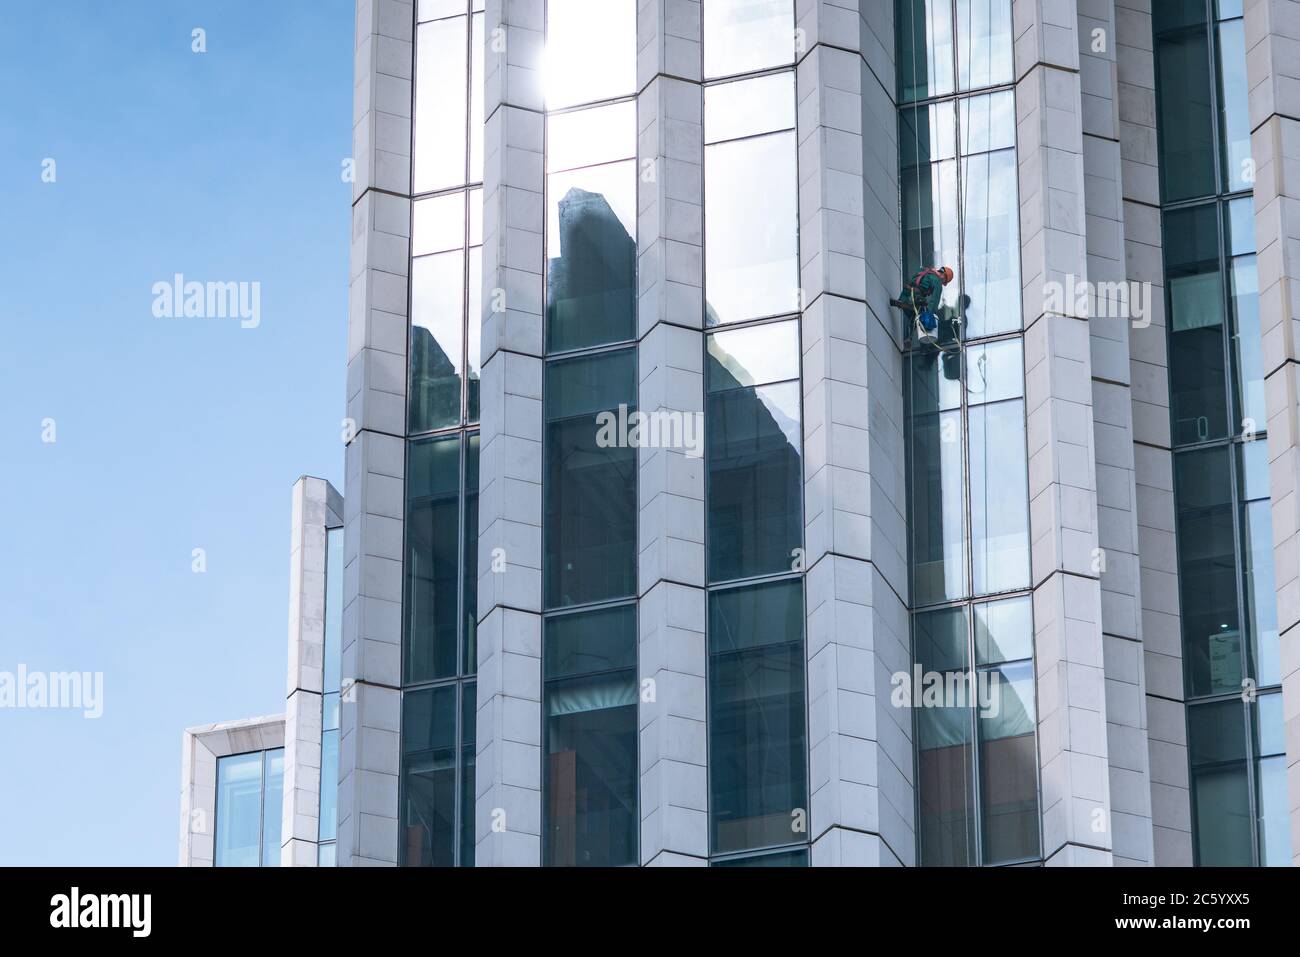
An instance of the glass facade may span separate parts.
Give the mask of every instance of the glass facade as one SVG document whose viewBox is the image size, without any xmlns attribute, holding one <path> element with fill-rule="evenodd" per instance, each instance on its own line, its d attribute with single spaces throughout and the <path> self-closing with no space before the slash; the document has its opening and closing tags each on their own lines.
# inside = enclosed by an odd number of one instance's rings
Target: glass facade
<svg viewBox="0 0 1300 957">
<path fill-rule="evenodd" d="M 802 866 L 807 864 L 808 753 L 803 564 L 803 493 L 798 189 L 794 9 L 792 0 L 703 0 L 704 92 L 705 479 L 708 675 L 709 825 L 711 862 L 719 866 Z"/>
<path fill-rule="evenodd" d="M 1041 856 L 1040 840 L 1027 465 L 1024 354 L 1021 327 L 1019 224 L 1010 0 L 897 0 L 899 156 L 904 274 L 946 265 L 955 272 L 937 311 L 941 349 L 909 341 L 904 363 L 913 658 L 923 686 L 911 688 L 916 755 L 918 855 L 921 865 L 989 865 L 1033 862 Z"/>
<path fill-rule="evenodd" d="M 405 493 L 401 744 L 399 798 L 399 863 L 405 866 L 472 866 L 474 862 L 474 735 L 476 708 L 477 559 L 482 280 L 485 53 L 485 0 L 419 0 L 416 6 L 412 176 L 409 373 Z"/>
<path fill-rule="evenodd" d="M 1281 779 L 1280 669 L 1267 467 L 1267 440 L 1251 188 L 1254 178 L 1246 84 L 1246 47 L 1241 5 L 1213 0 L 1158 0 L 1152 6 L 1159 135 L 1177 548 L 1195 859 L 1199 865 L 1288 865 L 1286 789 Z"/>
<path fill-rule="evenodd" d="M 543 418 L 543 726 L 542 861 L 545 866 L 619 866 L 639 863 L 637 700 L 637 454 L 629 423 L 637 408 L 636 289 L 637 142 L 635 0 L 549 0 L 546 6 L 545 100 L 546 114 L 544 259 L 545 263 Z"/>
<path fill-rule="evenodd" d="M 284 748 L 222 756 L 217 759 L 216 824 L 214 839 L 214 867 L 280 867 L 284 762 Z"/>
<path fill-rule="evenodd" d="M 344 556 L 344 531 L 341 526 L 327 529 L 325 618 L 323 660 L 321 740 L 318 834 L 318 866 L 334 866 L 336 854 L 340 729 L 341 664 Z"/>
</svg>

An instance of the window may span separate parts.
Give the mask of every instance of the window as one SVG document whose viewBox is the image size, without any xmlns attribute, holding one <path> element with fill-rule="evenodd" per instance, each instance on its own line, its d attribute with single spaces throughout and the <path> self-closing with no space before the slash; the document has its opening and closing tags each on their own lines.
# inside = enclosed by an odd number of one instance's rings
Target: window
<svg viewBox="0 0 1300 957">
<path fill-rule="evenodd" d="M 798 578 L 714 591 L 709 596 L 708 646 L 710 815 L 712 853 L 718 854 L 805 842 L 807 838 L 807 751 L 802 579 Z"/>
<path fill-rule="evenodd" d="M 765 324 L 709 335 L 706 361 L 707 505 L 709 581 L 723 581 L 795 570 L 803 537 L 799 363 L 800 350 L 797 321 Z"/>
<path fill-rule="evenodd" d="M 794 73 L 785 73 L 706 87 L 705 94 L 705 269 L 706 323 L 710 326 L 799 311 L 797 168 Z M 763 203 L 754 202 L 754 196 L 763 196 Z"/>
<path fill-rule="evenodd" d="M 547 165 L 547 343 L 550 353 L 634 339 L 636 328 L 636 103 L 628 101 L 607 106 L 553 115 L 548 118 Z"/>
<path fill-rule="evenodd" d="M 217 762 L 216 824 L 214 865 L 220 867 L 275 867 L 280 865 L 283 782 L 283 748 L 219 757 Z"/>
<path fill-rule="evenodd" d="M 616 866 L 637 864 L 637 790 L 639 778 L 637 758 L 637 641 L 635 604 L 548 617 L 544 633 L 545 711 L 545 862 L 547 866 Z"/>
<path fill-rule="evenodd" d="M 792 63 L 795 55 L 794 0 L 703 0 L 704 74 L 706 79 L 751 72 Z"/>
<path fill-rule="evenodd" d="M 473 762 L 476 683 L 472 682 L 451 682 L 434 687 L 405 691 L 402 702 L 402 747 L 400 856 L 402 866 L 473 866 L 474 806 Z"/>
<path fill-rule="evenodd" d="M 546 0 L 547 30 L 544 76 L 546 106 L 548 110 L 635 94 L 636 90 L 636 63 L 637 33 L 635 0 Z"/>
<path fill-rule="evenodd" d="M 636 408 L 636 354 L 633 348 L 549 362 L 546 371 L 546 409 L 544 503 L 544 571 L 546 607 L 555 608 L 632 596 L 636 589 L 637 500 L 636 495 L 637 449 L 622 439 L 629 434 L 622 426 Z"/>
<path fill-rule="evenodd" d="M 406 578 L 404 671 L 408 683 L 454 676 L 460 659 L 457 648 L 462 554 L 459 517 L 461 481 L 461 437 L 452 437 L 410 443 L 408 453 L 406 542 Z"/>
<path fill-rule="evenodd" d="M 421 2 L 418 14 L 415 49 L 414 146 L 412 184 L 415 194 L 430 192 L 482 181 L 483 105 L 483 52 L 484 46 L 482 2 L 474 2 L 472 14 L 464 0 L 445 0 L 435 3 Z"/>
</svg>

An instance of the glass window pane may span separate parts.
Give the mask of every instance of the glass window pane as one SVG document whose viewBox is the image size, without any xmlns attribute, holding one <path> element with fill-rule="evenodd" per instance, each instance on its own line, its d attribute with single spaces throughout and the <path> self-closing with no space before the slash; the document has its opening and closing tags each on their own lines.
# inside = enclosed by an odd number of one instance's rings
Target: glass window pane
<svg viewBox="0 0 1300 957">
<path fill-rule="evenodd" d="M 631 160 L 549 175 L 547 183 L 547 349 L 554 352 L 628 340 L 635 336 L 636 266 L 635 218 L 636 192 L 635 160 Z"/>
<path fill-rule="evenodd" d="M 960 101 L 960 130 L 962 142 L 962 156 L 968 156 L 980 153 L 1015 148 L 1015 104 L 1014 95 L 1010 90 L 997 93 L 966 98 Z"/>
<path fill-rule="evenodd" d="M 461 248 L 465 242 L 466 201 L 464 192 L 460 191 L 414 201 L 412 208 L 412 232 L 411 253 L 413 257 Z"/>
<path fill-rule="evenodd" d="M 710 593 L 709 600 L 709 659 L 710 811 L 713 853 L 793 843 L 806 839 L 806 832 L 795 830 L 806 817 L 807 788 L 802 580 L 791 580 Z"/>
<path fill-rule="evenodd" d="M 337 847 L 335 843 L 330 843 L 326 844 L 321 844 L 318 848 L 318 867 L 333 867 L 337 866 Z"/>
<path fill-rule="evenodd" d="M 1011 0 L 957 0 L 958 74 L 959 89 L 966 90 L 1012 82 L 1014 78 L 1012 36 Z"/>
<path fill-rule="evenodd" d="M 546 371 L 545 501 L 545 606 L 558 607 L 629 596 L 635 593 L 637 513 L 636 483 L 637 451 L 629 442 L 619 444 L 624 435 L 616 423 L 636 410 L 636 355 L 633 349 L 549 363 Z M 613 420 L 601 413 L 613 413 Z"/>
<path fill-rule="evenodd" d="M 463 362 L 464 254 L 457 250 L 414 259 L 411 265 L 411 335 L 409 429 L 413 434 L 458 424 L 461 420 L 461 373 Z"/>
<path fill-rule="evenodd" d="M 1039 855 L 1039 821 L 1037 791 L 1038 767 L 1035 739 L 1035 689 L 1033 664 L 1030 660 L 983 670 L 980 675 L 978 722 L 980 749 L 980 786 L 983 865 L 987 866 L 1035 858 Z"/>
<path fill-rule="evenodd" d="M 459 565 L 460 438 L 454 437 L 410 443 L 408 454 L 405 578 L 406 576 L 404 671 L 407 683 L 451 676 L 456 674 Z"/>
<path fill-rule="evenodd" d="M 634 94 L 636 90 L 636 0 L 547 0 L 547 32 L 544 75 L 546 106 L 551 109 Z"/>
<path fill-rule="evenodd" d="M 414 158 L 412 174 L 414 192 L 422 193 L 463 185 L 466 176 L 468 52 L 467 17 L 461 16 L 418 24 L 416 35 L 416 89 L 414 109 Z"/>
<path fill-rule="evenodd" d="M 1252 837 L 1255 815 L 1251 812 L 1247 775 L 1245 709 L 1239 700 L 1231 700 L 1188 707 L 1188 737 L 1194 807 L 1197 862 L 1200 866 L 1253 866 Z"/>
<path fill-rule="evenodd" d="M 1291 855 L 1288 798 L 1286 778 L 1286 757 L 1282 754 L 1259 760 L 1256 764 L 1256 786 L 1259 804 L 1258 823 L 1260 855 L 1260 866 L 1291 866 Z"/>
<path fill-rule="evenodd" d="M 798 322 L 793 320 L 788 322 L 771 323 L 735 330 L 712 333 L 707 338 L 708 360 L 706 364 L 707 390 L 712 392 L 797 379 L 800 373 L 800 348 Z"/>
<path fill-rule="evenodd" d="M 708 78 L 752 72 L 793 62 L 795 53 L 794 0 L 703 0 L 704 76 Z"/>
<path fill-rule="evenodd" d="M 709 143 L 795 128 L 796 123 L 795 76 L 790 71 L 751 79 L 731 82 L 704 88 L 704 105 L 705 142 Z"/>
<path fill-rule="evenodd" d="M 261 867 L 279 867 L 281 862 L 281 842 L 283 807 L 284 749 L 263 751 L 263 790 Z"/>
<path fill-rule="evenodd" d="M 952 93 L 954 89 L 954 60 L 951 0 L 900 0 L 897 5 L 898 59 L 898 86 L 901 101 L 911 101 Z"/>
<path fill-rule="evenodd" d="M 214 865 L 218 867 L 257 867 L 260 857 L 262 751 L 218 758 L 217 764 L 216 824 L 215 837 Z"/>
<path fill-rule="evenodd" d="M 900 173 L 903 210 L 903 251 L 905 276 L 910 277 L 925 267 L 947 265 L 954 269 L 954 280 L 945 287 L 938 312 L 941 338 L 945 338 L 945 326 L 958 314 L 962 281 L 962 264 L 959 252 L 957 199 L 958 193 L 956 161 L 946 161 L 903 168 Z"/>
<path fill-rule="evenodd" d="M 339 745 L 339 730 L 323 731 L 321 741 L 320 799 L 318 839 L 322 841 L 331 841 L 335 839 L 337 831 L 337 808 Z"/>
<path fill-rule="evenodd" d="M 550 618 L 545 623 L 546 794 L 544 804 L 546 818 L 545 863 L 549 866 L 617 866 L 637 863 L 637 759 L 636 618 L 634 605 Z"/>
<path fill-rule="evenodd" d="M 1219 122 L 1224 188 L 1229 192 L 1252 189 L 1254 182 L 1253 162 L 1251 158 L 1251 127 L 1248 105 L 1248 89 L 1246 59 L 1246 44 L 1243 19 L 1235 19 L 1218 24 L 1218 44 Z"/>
<path fill-rule="evenodd" d="M 966 351 L 967 398 L 971 406 L 1024 396 L 1023 345 L 1019 338 L 968 347 Z"/>
<path fill-rule="evenodd" d="M 463 557 L 463 599 L 464 635 L 461 670 L 462 674 L 471 675 L 477 672 L 477 643 L 476 638 L 477 604 L 479 471 L 480 436 L 476 433 L 468 436 L 466 442 L 464 544 Z"/>
<path fill-rule="evenodd" d="M 1169 362 L 1173 436 L 1175 445 L 1199 442 L 1228 435 L 1228 412 L 1226 406 L 1226 366 L 1224 353 L 1222 284 L 1219 268 L 1220 247 L 1216 205 L 1208 205 L 1164 212 L 1164 241 L 1170 314 L 1170 353 Z"/>
<path fill-rule="evenodd" d="M 961 307 L 967 327 L 963 338 L 974 338 L 1017 329 L 1021 327 L 1019 216 L 1015 153 L 1011 149 L 971 157 L 962 161 L 965 242 L 962 256 Z"/>
<path fill-rule="evenodd" d="M 970 474 L 972 561 L 974 594 L 983 595 L 1030 586 L 1030 569 L 1026 446 L 1023 402 L 1017 400 L 972 407 L 969 411 Z"/>
<path fill-rule="evenodd" d="M 475 862 L 475 780 L 476 716 L 476 683 L 468 682 L 462 686 L 461 733 L 461 812 L 460 854 L 459 867 L 473 867 Z"/>
<path fill-rule="evenodd" d="M 799 311 L 796 143 L 794 131 L 706 146 L 705 179 L 706 214 L 705 221 L 707 324 L 711 325 Z M 763 203 L 754 202 L 756 196 L 763 196 Z"/>
<path fill-rule="evenodd" d="M 546 172 L 551 173 L 627 159 L 634 159 L 636 151 L 636 102 L 628 101 L 604 106 L 555 114 L 547 117 Z"/>
<path fill-rule="evenodd" d="M 923 866 L 968 866 L 975 863 L 974 763 L 971 710 L 943 694 L 943 689 L 964 682 L 969 670 L 966 610 L 957 607 L 913 614 L 913 658 L 923 675 L 940 677 L 927 678 L 922 688 L 912 688 L 913 713 L 916 721 L 920 861 Z"/>
<path fill-rule="evenodd" d="M 1169 202 L 1214 194 L 1216 188 L 1213 104 L 1207 39 L 1204 27 L 1169 31 L 1163 13 L 1173 7 L 1203 9 L 1200 4 L 1180 0 L 1175 4 L 1157 4 L 1153 11 L 1159 123 L 1159 144 L 1163 200 Z"/>
<path fill-rule="evenodd" d="M 800 402 L 798 381 L 754 388 L 736 389 L 709 395 L 706 400 L 708 552 L 710 582 L 792 570 L 802 540 Z"/>
<path fill-rule="evenodd" d="M 1251 674 L 1257 685 L 1273 685 L 1281 682 L 1280 650 L 1274 570 L 1271 503 L 1267 498 L 1244 503 L 1241 507 L 1242 552 L 1243 556 L 1242 583 L 1252 662 Z M 1266 448 L 1262 441 L 1250 444 Z"/>
<path fill-rule="evenodd" d="M 467 419 L 468 423 L 477 423 L 480 417 L 481 365 L 481 340 L 482 246 L 474 246 L 469 251 L 469 266 L 466 391 Z"/>
<path fill-rule="evenodd" d="M 1179 454 L 1174 459 L 1182 625 L 1188 693 L 1193 696 L 1240 692 L 1242 676 L 1241 645 L 1237 614 L 1237 570 L 1234 543 L 1233 500 L 1228 448 L 1220 447 Z"/>
<path fill-rule="evenodd" d="M 1032 658 L 1033 645 L 1032 603 L 1029 596 L 984 603 L 974 605 L 976 664 L 989 665 Z"/>
<path fill-rule="evenodd" d="M 940 362 L 935 354 L 914 355 L 911 407 L 909 411 L 911 468 L 910 473 L 911 585 L 915 604 L 924 605 L 966 597 L 966 511 L 962 448 L 962 413 L 958 410 L 939 412 L 926 407 L 926 398 L 916 383 L 927 364 L 934 368 Z"/>
<path fill-rule="evenodd" d="M 717 867 L 808 867 L 808 852 L 803 850 L 756 855 L 713 862 L 710 866 Z"/>
<path fill-rule="evenodd" d="M 402 704 L 402 792 L 400 850 L 402 866 L 454 866 L 457 834 L 455 824 L 456 780 L 456 686 L 446 686 L 405 692 Z"/>
<path fill-rule="evenodd" d="M 472 18 L 469 141 L 469 182 L 483 182 L 484 119 L 484 85 L 485 81 L 484 64 L 484 15 L 476 14 Z"/>
<path fill-rule="evenodd" d="M 417 18 L 421 22 L 448 17 L 457 14 L 464 14 L 467 8 L 464 0 L 419 0 Z"/>
</svg>

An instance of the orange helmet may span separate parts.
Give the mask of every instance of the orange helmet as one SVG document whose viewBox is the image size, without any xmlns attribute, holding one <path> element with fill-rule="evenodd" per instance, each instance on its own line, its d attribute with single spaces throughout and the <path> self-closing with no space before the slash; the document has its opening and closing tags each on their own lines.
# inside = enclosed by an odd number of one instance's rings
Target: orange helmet
<svg viewBox="0 0 1300 957">
<path fill-rule="evenodd" d="M 950 267 L 944 266 L 940 270 L 944 283 L 946 284 L 952 281 L 953 277 L 953 271 Z"/>
</svg>

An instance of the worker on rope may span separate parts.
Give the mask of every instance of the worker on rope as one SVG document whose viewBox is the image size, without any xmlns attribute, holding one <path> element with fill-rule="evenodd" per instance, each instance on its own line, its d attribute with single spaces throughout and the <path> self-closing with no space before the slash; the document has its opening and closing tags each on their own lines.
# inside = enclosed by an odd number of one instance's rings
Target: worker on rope
<svg viewBox="0 0 1300 957">
<path fill-rule="evenodd" d="M 898 298 L 891 301 L 891 305 L 911 313 L 916 325 L 918 341 L 928 345 L 938 345 L 938 319 L 936 313 L 941 301 L 944 287 L 953 280 L 953 269 L 943 266 L 938 268 L 928 267 L 917 272 L 905 285 Z"/>
</svg>

